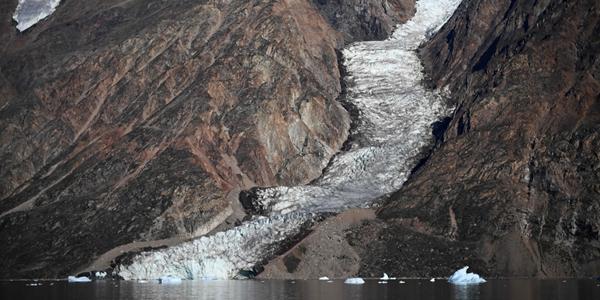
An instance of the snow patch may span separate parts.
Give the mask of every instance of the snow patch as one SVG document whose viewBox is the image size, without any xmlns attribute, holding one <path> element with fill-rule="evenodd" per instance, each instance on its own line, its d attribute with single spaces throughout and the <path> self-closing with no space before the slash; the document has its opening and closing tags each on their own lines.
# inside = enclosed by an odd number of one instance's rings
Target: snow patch
<svg viewBox="0 0 600 300">
<path fill-rule="evenodd" d="M 477 274 L 473 273 L 467 273 L 467 271 L 469 267 L 465 265 L 465 267 L 455 272 L 448 280 L 451 283 L 457 285 L 478 284 L 487 282 L 486 281 L 486 280 L 481 277 Z"/>
<path fill-rule="evenodd" d="M 358 277 L 354 278 L 347 278 L 344 282 L 345 284 L 358 285 L 364 284 L 366 282 L 361 278 Z"/>
<path fill-rule="evenodd" d="M 18 23 L 17 29 L 22 32 L 39 22 L 41 20 L 52 14 L 56 9 L 56 7 L 60 4 L 60 0 L 19 0 L 17 7 L 13 15 L 13 19 Z"/>
</svg>

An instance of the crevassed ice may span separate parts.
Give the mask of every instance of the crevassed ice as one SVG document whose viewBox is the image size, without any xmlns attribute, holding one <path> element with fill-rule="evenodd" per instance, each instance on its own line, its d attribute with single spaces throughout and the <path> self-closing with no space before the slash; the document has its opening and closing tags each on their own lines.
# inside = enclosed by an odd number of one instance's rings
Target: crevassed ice
<svg viewBox="0 0 600 300">
<path fill-rule="evenodd" d="M 272 255 L 273 251 L 277 251 L 277 246 L 290 237 L 299 233 L 303 225 L 313 220 L 315 214 L 295 213 L 268 218 L 260 217 L 229 230 L 164 249 L 158 251 L 144 252 L 135 256 L 131 264 L 118 266 L 114 272 L 127 280 L 142 279 L 158 279 L 165 276 L 169 276 L 186 279 L 227 279 L 236 276 L 239 270 L 252 268 L 258 262 Z"/>
<path fill-rule="evenodd" d="M 40 21 L 53 13 L 60 2 L 60 0 L 19 0 L 17 7 L 13 15 L 13 19 L 18 23 L 17 29 L 22 32 L 34 25 Z"/>
<path fill-rule="evenodd" d="M 422 85 L 423 69 L 416 52 L 420 44 L 446 22 L 461 1 L 457 0 L 419 0 L 416 15 L 406 23 L 399 26 L 389 40 L 356 43 L 344 50 L 345 64 L 348 71 L 348 98 L 360 111 L 360 121 L 357 130 L 361 136 L 361 145 L 354 145 L 354 149 L 336 156 L 320 180 L 308 186 L 268 188 L 258 192 L 258 203 L 273 215 L 299 210 L 315 212 L 336 212 L 349 208 L 366 206 L 374 199 L 399 189 L 406 180 L 415 163 L 415 158 L 419 151 L 431 141 L 431 124 L 448 112 L 439 91 L 430 91 Z"/>
<path fill-rule="evenodd" d="M 341 211 L 347 208 L 365 206 L 378 197 L 398 189 L 404 182 L 414 164 L 414 158 L 423 146 L 427 145 L 431 138 L 431 126 L 445 111 L 442 99 L 438 92 L 429 90 L 422 86 L 423 72 L 416 50 L 428 35 L 438 30 L 449 18 L 461 0 L 418 0 L 416 14 L 411 20 L 397 28 L 391 38 L 385 41 L 363 42 L 353 44 L 344 51 L 345 63 L 350 75 L 347 79 L 349 86 L 348 100 L 359 108 L 361 121 L 357 129 L 363 139 L 349 151 L 337 155 L 320 180 L 311 185 L 305 186 L 272 188 L 261 191 L 258 197 L 264 207 L 270 207 L 270 216 L 257 218 L 233 229 L 162 250 L 142 253 L 133 257 L 131 264 L 118 266 L 116 273 L 126 279 L 154 279 L 168 275 L 191 279 L 206 278 L 232 278 L 241 269 L 252 267 L 258 262 L 272 255 L 273 246 L 298 233 L 302 225 L 319 213 Z"/>
</svg>

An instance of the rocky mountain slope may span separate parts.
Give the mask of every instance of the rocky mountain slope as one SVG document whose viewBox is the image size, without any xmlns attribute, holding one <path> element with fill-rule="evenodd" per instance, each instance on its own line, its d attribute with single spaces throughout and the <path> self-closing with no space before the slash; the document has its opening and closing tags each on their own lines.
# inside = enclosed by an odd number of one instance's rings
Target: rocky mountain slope
<svg viewBox="0 0 600 300">
<path fill-rule="evenodd" d="M 304 184 L 317 177 L 347 138 L 350 122 L 348 114 L 337 99 L 341 92 L 338 50 L 349 40 L 381 37 L 412 11 L 412 1 L 351 1 L 344 4 L 302 0 L 268 1 L 162 1 L 156 0 L 64 1 L 50 17 L 20 34 L 10 18 L 18 1 L 3 1 L 0 27 L 3 43 L 0 53 L 0 239 L 1 277 L 56 277 L 93 267 L 106 267 L 110 260 L 124 251 L 174 244 L 212 231 L 244 216 L 237 208 L 237 192 L 255 186 Z M 344 5 L 343 14 L 330 15 L 331 5 Z M 356 30 L 342 24 L 354 24 L 354 20 L 370 22 Z"/>
</svg>

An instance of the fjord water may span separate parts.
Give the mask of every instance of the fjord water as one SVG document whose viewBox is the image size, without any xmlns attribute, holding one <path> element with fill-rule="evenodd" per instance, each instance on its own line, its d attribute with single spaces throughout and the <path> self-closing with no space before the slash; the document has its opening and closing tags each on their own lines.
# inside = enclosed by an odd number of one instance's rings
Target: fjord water
<svg viewBox="0 0 600 300">
<path fill-rule="evenodd" d="M 506 280 L 493 280 L 481 285 L 460 286 L 450 285 L 443 279 L 432 283 L 428 280 L 405 280 L 404 285 L 395 280 L 385 284 L 378 284 L 378 280 L 367 280 L 364 285 L 346 285 L 341 279 L 330 283 L 322 281 L 268 281 L 246 280 L 204 281 L 186 281 L 177 285 L 161 285 L 157 283 L 142 283 L 131 281 L 99 281 L 91 283 L 70 284 L 66 282 L 41 282 L 41 286 L 28 286 L 32 282 L 0 282 L 0 299 L 13 299 L 17 300 L 36 299 L 68 300 L 73 299 L 99 300 L 103 299 L 207 299 L 230 300 L 307 299 L 316 300 L 393 299 L 448 300 L 577 300 L 600 299 L 600 282 L 592 280 L 552 280 L 508 279 Z"/>
</svg>

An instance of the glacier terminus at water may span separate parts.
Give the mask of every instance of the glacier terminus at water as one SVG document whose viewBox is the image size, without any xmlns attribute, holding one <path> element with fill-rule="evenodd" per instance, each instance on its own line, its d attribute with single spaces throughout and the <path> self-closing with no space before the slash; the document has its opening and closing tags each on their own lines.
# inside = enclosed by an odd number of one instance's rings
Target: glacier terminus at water
<svg viewBox="0 0 600 300">
<path fill-rule="evenodd" d="M 346 79 L 348 87 L 347 100 L 361 111 L 354 134 L 359 135 L 360 139 L 352 144 L 349 150 L 336 155 L 319 180 L 304 186 L 267 188 L 259 191 L 257 200 L 260 206 L 267 208 L 266 216 L 257 217 L 229 230 L 161 250 L 144 252 L 134 256 L 129 264 L 117 266 L 115 273 L 126 279 L 156 279 L 166 275 L 189 279 L 212 278 L 232 278 L 242 269 L 250 268 L 273 254 L 272 247 L 299 233 L 302 226 L 313 220 L 319 213 L 336 213 L 346 209 L 367 206 L 380 197 L 399 189 L 406 180 L 420 151 L 432 141 L 431 124 L 438 120 L 448 112 L 440 92 L 427 89 L 422 83 L 424 76 L 422 66 L 416 51 L 432 32 L 436 31 L 447 21 L 461 0 L 419 0 L 415 17 L 398 27 L 388 40 L 354 43 L 344 50 L 345 65 L 349 75 Z"/>
</svg>

